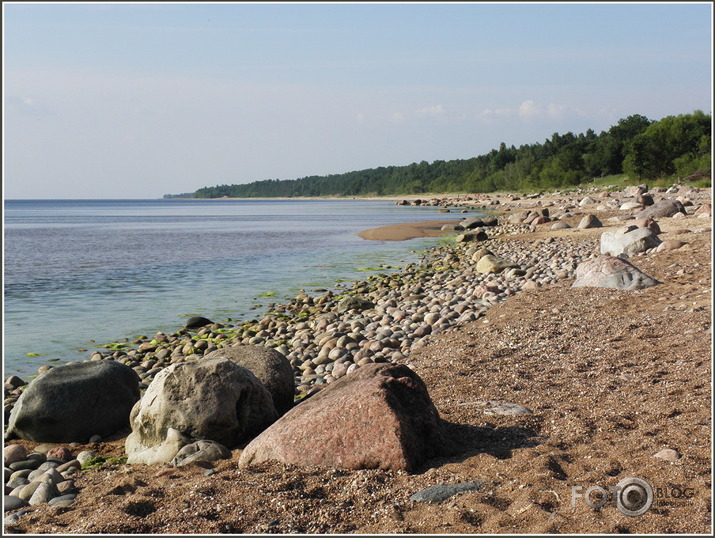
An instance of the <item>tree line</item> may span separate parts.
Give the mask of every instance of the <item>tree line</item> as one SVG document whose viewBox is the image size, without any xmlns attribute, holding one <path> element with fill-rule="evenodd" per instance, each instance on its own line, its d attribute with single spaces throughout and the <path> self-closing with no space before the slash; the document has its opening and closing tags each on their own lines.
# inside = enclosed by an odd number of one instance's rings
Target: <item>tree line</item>
<svg viewBox="0 0 715 538">
<path fill-rule="evenodd" d="M 388 166 L 323 176 L 311 176 L 289 180 L 268 179 L 245 184 L 223 185 L 200 188 L 194 192 L 164 197 L 217 198 L 352 196 L 369 196 L 461 192 L 528 191 L 569 187 L 610 175 L 623 174 L 637 180 L 684 177 L 697 173 L 711 175 L 711 115 L 698 110 L 690 114 L 666 117 L 656 122 L 641 115 L 633 115 L 620 120 L 608 130 L 597 134 L 591 129 L 577 135 L 570 132 L 562 135 L 556 133 L 542 143 L 506 147 L 504 143 L 486 154 L 467 159 L 414 163 L 404 166 Z"/>
</svg>

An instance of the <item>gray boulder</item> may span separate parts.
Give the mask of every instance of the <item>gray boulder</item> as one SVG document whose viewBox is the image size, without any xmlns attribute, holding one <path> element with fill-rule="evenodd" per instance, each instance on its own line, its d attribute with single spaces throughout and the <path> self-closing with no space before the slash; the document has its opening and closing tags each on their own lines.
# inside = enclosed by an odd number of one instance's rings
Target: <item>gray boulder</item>
<svg viewBox="0 0 715 538">
<path fill-rule="evenodd" d="M 628 290 L 644 289 L 661 283 L 642 272 L 626 260 L 608 255 L 604 255 L 579 264 L 575 271 L 576 279 L 571 287 L 595 287 Z"/>
<path fill-rule="evenodd" d="M 16 437 L 37 442 L 65 443 L 70 442 L 85 442 L 94 435 L 107 437 L 128 426 L 131 409 L 140 397 L 139 387 L 140 379 L 132 368 L 111 360 L 103 360 L 70 364 L 49 369 L 30 383 L 17 401 L 10 415 L 6 435 L 7 439 Z"/>
<path fill-rule="evenodd" d="M 671 217 L 677 213 L 681 213 L 687 215 L 687 213 L 682 203 L 678 200 L 669 198 L 660 201 L 653 204 L 636 214 L 636 218 L 656 218 Z"/>
<path fill-rule="evenodd" d="M 582 218 L 577 227 L 580 229 L 599 228 L 603 226 L 601 222 L 595 215 L 589 214 Z"/>
<path fill-rule="evenodd" d="M 295 387 L 294 372 L 289 360 L 283 355 L 274 349 L 261 346 L 241 345 L 216 350 L 204 356 L 204 360 L 214 358 L 226 358 L 239 365 L 251 371 L 263 384 L 271 394 L 276 410 L 281 416 L 293 406 L 295 394 Z"/>
<path fill-rule="evenodd" d="M 600 240 L 600 248 L 601 254 L 609 254 L 613 256 L 618 256 L 622 254 L 630 255 L 639 253 L 658 246 L 662 242 L 657 234 L 650 228 L 645 227 L 641 228 L 634 226 L 625 226 L 612 231 L 607 231 L 602 234 Z"/>
<path fill-rule="evenodd" d="M 278 418 L 270 393 L 250 371 L 225 358 L 214 358 L 174 364 L 164 369 L 156 375 L 143 397 L 132 409 L 130 420 L 132 431 L 125 441 L 125 449 L 129 463 L 142 463 L 151 464 L 171 461 L 184 446 L 198 440 L 206 439 L 215 441 L 229 448 L 233 448 L 255 436 Z"/>
</svg>

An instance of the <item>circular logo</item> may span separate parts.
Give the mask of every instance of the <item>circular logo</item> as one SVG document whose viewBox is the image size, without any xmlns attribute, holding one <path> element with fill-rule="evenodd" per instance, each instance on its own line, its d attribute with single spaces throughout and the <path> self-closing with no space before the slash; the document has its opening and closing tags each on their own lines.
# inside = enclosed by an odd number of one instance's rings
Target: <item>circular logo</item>
<svg viewBox="0 0 715 538">
<path fill-rule="evenodd" d="M 633 517 L 642 515 L 649 509 L 652 504 L 654 496 L 652 486 L 645 480 L 638 477 L 626 477 L 617 484 L 615 493 L 616 497 L 615 501 L 618 509 L 625 515 Z"/>
</svg>

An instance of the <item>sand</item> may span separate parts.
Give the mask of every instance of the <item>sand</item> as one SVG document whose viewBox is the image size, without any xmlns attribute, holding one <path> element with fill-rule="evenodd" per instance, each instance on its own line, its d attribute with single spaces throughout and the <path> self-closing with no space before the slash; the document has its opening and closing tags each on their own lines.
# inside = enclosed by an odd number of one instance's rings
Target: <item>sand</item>
<svg viewBox="0 0 715 538">
<path fill-rule="evenodd" d="M 426 383 L 434 403 L 462 448 L 458 456 L 431 460 L 413 474 L 368 470 L 352 471 L 294 467 L 274 464 L 238 469 L 239 448 L 229 460 L 216 461 L 211 477 L 202 466 L 107 465 L 99 470 L 82 472 L 76 482 L 81 492 L 72 507 L 37 506 L 5 530 L 12 533 L 55 534 L 97 533 L 194 534 L 240 533 L 485 534 L 589 533 L 704 534 L 712 533 L 712 282 L 711 219 L 659 219 L 663 230 L 706 228 L 676 236 L 688 244 L 681 249 L 633 257 L 631 263 L 664 284 L 636 292 L 570 287 L 571 280 L 523 292 L 488 310 L 486 317 L 432 337 L 429 345 L 414 351 L 408 360 Z M 647 480 L 657 493 L 653 506 L 642 516 L 629 517 L 610 504 L 594 510 L 579 495 L 591 487 L 611 488 L 629 476 Z M 482 490 L 463 492 L 443 502 L 427 504 L 411 501 L 409 496 L 432 485 L 478 480 L 484 483 Z M 515 403 L 532 409 L 533 415 L 505 416 L 486 414 L 487 401 Z M 87 448 L 109 455 L 123 455 L 123 439 L 72 448 L 74 453 Z M 540 240 L 553 234 L 545 227 L 514 239 Z M 664 448 L 676 450 L 680 457 L 670 462 L 653 456 Z M 574 237 L 593 237 L 599 230 L 564 230 Z"/>
<path fill-rule="evenodd" d="M 433 220 L 414 223 L 403 223 L 384 226 L 366 230 L 357 234 L 363 239 L 381 241 L 402 241 L 410 239 L 426 237 L 439 237 L 445 235 L 450 232 L 441 231 L 441 227 L 447 224 L 457 224 L 461 219 L 454 219 L 450 220 Z"/>
</svg>

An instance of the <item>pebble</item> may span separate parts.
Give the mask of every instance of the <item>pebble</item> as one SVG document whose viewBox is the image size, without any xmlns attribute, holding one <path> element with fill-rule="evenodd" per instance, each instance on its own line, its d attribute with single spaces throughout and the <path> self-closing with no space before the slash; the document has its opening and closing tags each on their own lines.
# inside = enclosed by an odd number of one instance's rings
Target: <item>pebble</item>
<svg viewBox="0 0 715 538">
<path fill-rule="evenodd" d="M 28 502 L 30 505 L 34 505 L 48 502 L 52 499 L 57 496 L 58 492 L 55 483 L 50 481 L 51 482 L 40 482 L 38 486 L 33 493 Z"/>
<path fill-rule="evenodd" d="M 97 453 L 93 451 L 82 451 L 76 455 L 76 459 L 80 466 L 80 467 L 96 457 L 97 457 Z"/>
<path fill-rule="evenodd" d="M 453 484 L 446 484 L 434 485 L 414 494 L 410 497 L 410 501 L 421 502 L 441 502 L 459 493 L 467 491 L 478 491 L 483 488 L 484 483 L 476 481 L 465 482 Z"/>
<path fill-rule="evenodd" d="M 652 456 L 654 457 L 662 459 L 666 461 L 674 462 L 681 458 L 681 456 L 676 450 L 667 448 L 661 450 Z"/>
<path fill-rule="evenodd" d="M 12 444 L 5 447 L 3 453 L 5 466 L 21 461 L 26 459 L 27 455 L 27 450 L 23 445 L 19 444 Z"/>
<path fill-rule="evenodd" d="M 28 506 L 29 504 L 27 501 L 15 496 L 9 495 L 5 495 L 3 505 L 4 503 L 4 513 L 9 511 L 14 510 Z"/>
</svg>

